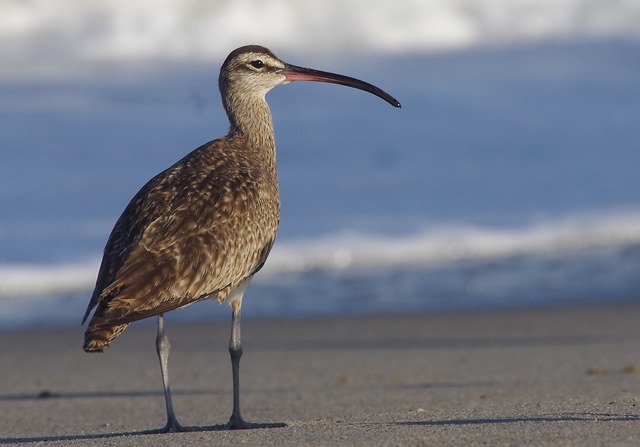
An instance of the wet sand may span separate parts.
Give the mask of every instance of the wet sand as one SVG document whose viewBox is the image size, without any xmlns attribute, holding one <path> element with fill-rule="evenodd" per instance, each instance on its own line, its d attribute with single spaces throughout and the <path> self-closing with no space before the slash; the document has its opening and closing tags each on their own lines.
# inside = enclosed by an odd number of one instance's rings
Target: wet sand
<svg viewBox="0 0 640 447">
<path fill-rule="evenodd" d="M 640 444 L 640 305 L 615 305 L 579 308 L 382 316 L 302 320 L 243 320 L 242 399 L 243 415 L 249 422 L 284 423 L 287 427 L 234 431 L 221 430 L 231 413 L 231 375 L 227 349 L 229 322 L 175 323 L 167 314 L 167 330 L 173 346 L 170 363 L 174 403 L 179 420 L 193 431 L 173 434 L 156 434 L 152 431 L 164 425 L 165 412 L 159 368 L 155 352 L 155 324 L 135 324 L 122 334 L 104 354 L 89 355 L 82 352 L 82 328 L 0 333 L 2 376 L 0 389 L 0 444 L 18 445 L 147 446 L 253 445 L 260 446 L 414 446 L 635 446 Z"/>
</svg>

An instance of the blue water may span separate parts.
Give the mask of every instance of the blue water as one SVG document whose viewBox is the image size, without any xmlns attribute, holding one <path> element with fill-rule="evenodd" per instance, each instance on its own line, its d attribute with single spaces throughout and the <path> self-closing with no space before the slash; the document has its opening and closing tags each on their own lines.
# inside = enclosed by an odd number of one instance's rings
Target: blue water
<svg viewBox="0 0 640 447">
<path fill-rule="evenodd" d="M 291 316 L 576 304 L 640 299 L 640 131 L 640 43 L 633 39 L 579 39 L 431 52 L 368 53 L 356 58 L 326 56 L 305 61 L 304 54 L 275 52 L 288 62 L 360 77 L 381 87 L 402 101 L 400 111 L 364 92 L 326 84 L 299 83 L 278 87 L 268 94 L 275 125 L 282 200 L 282 225 L 273 255 L 248 292 L 243 312 L 250 316 Z M 63 76 L 7 77 L 0 80 L 0 255 L 0 329 L 43 323 L 78 324 L 88 300 L 103 247 L 112 226 L 132 195 L 152 176 L 204 142 L 223 135 L 228 127 L 216 87 L 219 62 L 146 61 L 94 64 Z M 202 303 L 192 312 L 227 318 L 227 311 Z"/>
</svg>

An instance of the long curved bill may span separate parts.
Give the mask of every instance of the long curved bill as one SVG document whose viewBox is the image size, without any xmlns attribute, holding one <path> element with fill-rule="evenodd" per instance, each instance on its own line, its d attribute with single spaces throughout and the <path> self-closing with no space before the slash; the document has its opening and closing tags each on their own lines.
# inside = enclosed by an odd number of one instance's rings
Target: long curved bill
<svg viewBox="0 0 640 447">
<path fill-rule="evenodd" d="M 395 107 L 400 108 L 401 104 L 393 97 L 379 88 L 366 82 L 350 77 L 338 74 L 311 69 L 288 64 L 286 64 L 282 74 L 285 76 L 285 82 L 302 81 L 312 81 L 338 84 L 362 90 L 373 94 L 379 97 Z"/>
</svg>

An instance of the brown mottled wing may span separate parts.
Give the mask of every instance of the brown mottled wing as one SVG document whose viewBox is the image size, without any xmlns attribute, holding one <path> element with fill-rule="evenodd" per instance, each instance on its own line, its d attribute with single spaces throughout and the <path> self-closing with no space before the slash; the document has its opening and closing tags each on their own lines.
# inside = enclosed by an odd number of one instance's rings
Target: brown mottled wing
<svg viewBox="0 0 640 447">
<path fill-rule="evenodd" d="M 131 201 L 114 227 L 106 246 L 95 289 L 85 315 L 85 320 L 97 304 L 94 319 L 99 318 L 102 324 L 123 324 L 180 307 L 205 298 L 224 299 L 231 290 L 262 267 L 274 241 L 279 219 L 279 203 L 275 173 L 271 175 L 250 159 L 239 156 L 240 151 L 226 150 L 222 148 L 243 143 L 227 139 L 214 141 L 203 146 L 148 182 Z"/>
</svg>

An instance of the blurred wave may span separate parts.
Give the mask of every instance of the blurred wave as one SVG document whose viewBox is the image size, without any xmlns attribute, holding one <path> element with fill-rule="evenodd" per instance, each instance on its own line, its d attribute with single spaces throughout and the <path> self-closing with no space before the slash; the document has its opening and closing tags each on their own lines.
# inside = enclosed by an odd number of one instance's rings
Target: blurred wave
<svg viewBox="0 0 640 447">
<path fill-rule="evenodd" d="M 68 73 L 79 69 L 68 65 L 69 59 L 85 63 L 123 59 L 179 59 L 202 60 L 224 57 L 232 48 L 249 43 L 258 43 L 276 48 L 280 52 L 330 53 L 401 52 L 427 51 L 488 45 L 501 45 L 555 39 L 638 37 L 640 33 L 640 3 L 633 0 L 407 0 L 392 2 L 384 0 L 314 1 L 278 0 L 265 2 L 261 0 L 226 1 L 196 0 L 187 2 L 175 0 L 137 0 L 128 2 L 69 0 L 37 0 L 28 2 L 10 1 L 0 2 L 0 50 L 5 61 L 4 75 L 26 69 L 18 63 L 26 61 L 32 70 L 27 70 L 31 76 L 43 73 L 43 68 Z"/>
<path fill-rule="evenodd" d="M 617 215 L 581 216 L 570 219 L 542 222 L 527 228 L 515 229 L 484 228 L 459 225 L 441 226 L 418 233 L 395 236 L 378 236 L 371 234 L 348 232 L 306 240 L 288 241 L 277 244 L 258 278 L 274 275 L 320 271 L 329 271 L 426 266 L 440 266 L 463 260 L 486 260 L 546 254 L 567 254 L 576 251 L 604 247 L 634 245 L 640 243 L 640 215 L 632 213 L 621 213 Z M 61 295 L 79 292 L 91 293 L 99 265 L 98 258 L 84 262 L 49 264 L 0 265 L 0 298 L 33 297 L 44 295 Z"/>
</svg>

